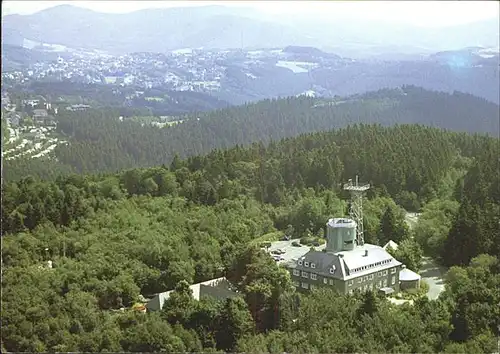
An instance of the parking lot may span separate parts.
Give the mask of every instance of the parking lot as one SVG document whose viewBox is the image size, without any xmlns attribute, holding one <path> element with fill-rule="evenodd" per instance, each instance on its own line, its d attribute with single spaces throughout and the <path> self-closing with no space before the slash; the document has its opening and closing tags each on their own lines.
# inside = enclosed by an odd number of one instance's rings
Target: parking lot
<svg viewBox="0 0 500 354">
<path fill-rule="evenodd" d="M 300 241 L 296 238 L 295 240 L 285 241 L 276 241 L 271 243 L 271 247 L 269 249 L 270 254 L 273 251 L 280 249 L 286 252 L 280 255 L 284 259 L 278 263 L 287 263 L 293 259 L 297 259 L 306 254 L 310 250 L 310 246 L 306 246 L 302 245 L 300 247 L 292 246 L 293 241 L 298 242 Z M 324 244 L 314 248 L 317 250 L 321 250 L 325 248 L 326 244 Z"/>
</svg>

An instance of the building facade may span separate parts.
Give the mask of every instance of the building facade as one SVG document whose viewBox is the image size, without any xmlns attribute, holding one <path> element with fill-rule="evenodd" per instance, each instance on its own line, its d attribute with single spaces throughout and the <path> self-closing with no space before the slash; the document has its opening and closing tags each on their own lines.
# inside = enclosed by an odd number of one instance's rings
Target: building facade
<svg viewBox="0 0 500 354">
<path fill-rule="evenodd" d="M 368 244 L 356 245 L 356 223 L 349 219 L 341 218 L 339 219 L 330 219 L 327 225 L 327 245 L 323 251 L 311 250 L 299 259 L 293 260 L 286 265 L 290 272 L 292 280 L 297 289 L 304 291 L 311 290 L 317 287 L 332 287 L 344 294 L 351 294 L 355 291 L 386 290 L 399 291 L 400 282 L 399 275 L 403 265 L 380 246 Z"/>
</svg>

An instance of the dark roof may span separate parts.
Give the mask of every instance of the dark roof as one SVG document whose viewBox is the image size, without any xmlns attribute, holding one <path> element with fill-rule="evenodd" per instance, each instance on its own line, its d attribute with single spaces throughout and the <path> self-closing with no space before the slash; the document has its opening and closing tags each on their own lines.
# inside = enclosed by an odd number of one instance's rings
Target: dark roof
<svg viewBox="0 0 500 354">
<path fill-rule="evenodd" d="M 402 264 L 394 258 L 379 246 L 365 244 L 364 246 L 360 246 L 351 251 L 345 251 L 334 253 L 319 251 L 310 251 L 303 256 L 287 265 L 289 268 L 293 268 L 343 280 L 347 280 L 370 274 L 397 266 Z M 298 260 L 302 260 L 302 265 L 298 265 Z M 303 264 L 306 262 L 310 263 L 308 267 Z M 311 268 L 311 263 L 314 263 L 315 267 Z M 364 252 L 368 251 L 367 256 Z"/>
</svg>

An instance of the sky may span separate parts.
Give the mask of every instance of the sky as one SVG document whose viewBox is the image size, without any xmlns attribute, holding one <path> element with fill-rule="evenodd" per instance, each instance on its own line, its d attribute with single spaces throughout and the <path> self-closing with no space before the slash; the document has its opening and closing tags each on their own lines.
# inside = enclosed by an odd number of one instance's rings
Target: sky
<svg viewBox="0 0 500 354">
<path fill-rule="evenodd" d="M 495 0 L 491 1 L 338 1 L 26 1 L 18 0 L 4 0 L 2 4 L 2 16 L 10 14 L 31 14 L 47 8 L 63 4 L 70 4 L 100 12 L 119 13 L 130 12 L 147 8 L 185 7 L 191 6 L 214 5 L 214 4 L 239 7 L 251 7 L 269 14 L 285 14 L 301 16 L 305 15 L 324 18 L 337 16 L 345 18 L 353 18 L 371 20 L 380 20 L 390 22 L 402 22 L 424 27 L 437 27 L 464 24 L 494 18 L 498 19 L 500 11 L 500 2 Z"/>
</svg>

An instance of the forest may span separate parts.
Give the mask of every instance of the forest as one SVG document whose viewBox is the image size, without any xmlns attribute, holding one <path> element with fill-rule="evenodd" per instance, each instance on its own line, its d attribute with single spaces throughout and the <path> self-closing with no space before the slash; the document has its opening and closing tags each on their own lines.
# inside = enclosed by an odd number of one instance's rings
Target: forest
<svg viewBox="0 0 500 354">
<path fill-rule="evenodd" d="M 274 141 L 248 143 L 252 137 L 267 130 L 248 130 L 248 136 L 226 134 L 227 140 L 238 144 L 230 149 L 216 149 L 203 155 L 196 154 L 207 146 L 185 151 L 158 163 L 156 153 L 141 155 L 155 167 L 89 174 L 63 174 L 46 180 L 29 175 L 6 182 L 2 189 L 2 352 L 110 351 L 225 352 L 413 352 L 480 353 L 497 351 L 500 292 L 500 201 L 499 138 L 448 131 L 420 125 L 402 124 L 389 127 L 378 124 L 356 124 L 340 129 L 277 139 L 278 130 L 267 129 Z M 327 218 L 347 214 L 347 197 L 339 186 L 354 175 L 373 185 L 365 202 L 365 240 L 381 245 L 389 238 L 401 244 L 398 257 L 418 269 L 417 253 L 432 257 L 448 267 L 445 290 L 436 301 L 421 297 L 412 304 L 396 305 L 371 292 L 345 296 L 325 287 L 307 294 L 296 293 L 286 270 L 276 264 L 255 242 L 290 229 L 294 239 L 313 234 L 322 237 Z M 224 301 L 194 300 L 187 285 L 225 275 L 242 295 Z M 176 289 L 160 312 L 144 314 L 133 310 L 141 294 L 145 296 L 172 289 Z M 103 146 L 106 120 L 92 130 L 72 133 L 90 137 L 97 143 L 92 156 L 81 146 L 81 161 L 99 161 L 98 149 Z M 412 230 L 404 226 L 404 211 L 421 212 L 420 220 Z M 131 141 L 141 142 L 140 132 L 129 131 Z M 45 267 L 48 259 L 54 263 L 52 268 Z M 112 165 L 119 170 L 125 163 Z"/>
<path fill-rule="evenodd" d="M 54 155 L 35 160 L 27 157 L 5 161 L 5 180 L 15 181 L 28 174 L 45 179 L 54 179 L 62 173 L 91 173 L 114 172 L 130 168 L 169 165 L 176 155 L 181 158 L 206 154 L 215 149 L 225 149 L 237 146 L 244 147 L 255 142 L 269 143 L 304 134 L 343 128 L 350 124 L 379 124 L 383 126 L 391 126 L 397 124 L 418 124 L 436 127 L 463 133 L 486 134 L 498 137 L 500 129 L 499 106 L 470 95 L 458 93 L 450 94 L 427 91 L 417 87 L 407 86 L 400 89 L 378 91 L 348 98 L 320 99 L 305 97 L 295 97 L 276 100 L 270 100 L 209 112 L 178 116 L 182 123 L 161 128 L 128 120 L 120 121 L 118 117 L 124 113 L 118 109 L 97 109 L 87 112 L 62 112 L 57 116 L 58 122 L 57 128 L 62 139 L 71 141 L 69 145 L 59 145 L 54 151 Z M 394 154 L 402 154 L 407 147 L 406 137 L 394 144 Z M 335 139 L 342 139 L 342 133 L 334 133 Z M 353 146 L 345 149 L 357 149 Z M 368 171 L 372 175 L 377 171 Z"/>
</svg>

